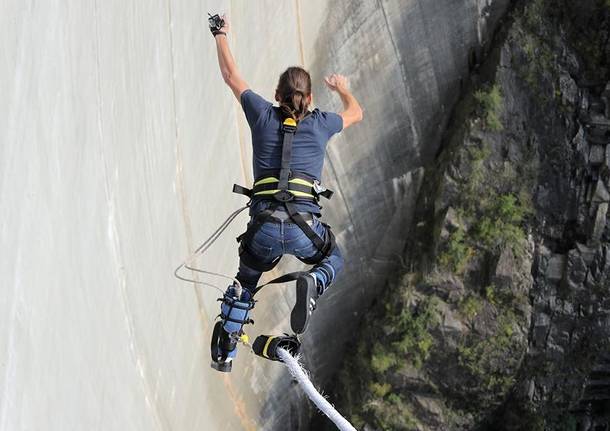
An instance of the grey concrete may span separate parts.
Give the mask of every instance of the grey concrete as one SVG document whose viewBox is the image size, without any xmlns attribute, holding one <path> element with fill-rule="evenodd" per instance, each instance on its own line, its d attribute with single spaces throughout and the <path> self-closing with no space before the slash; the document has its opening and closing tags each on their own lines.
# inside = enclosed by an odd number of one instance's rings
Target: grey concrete
<svg viewBox="0 0 610 431">
<path fill-rule="evenodd" d="M 302 424 L 308 408 L 282 369 L 242 351 L 231 376 L 221 375 L 209 369 L 208 338 L 217 307 L 215 290 L 197 288 L 173 279 L 172 270 L 232 210 L 245 202 L 229 193 L 233 181 L 247 185 L 251 180 L 250 134 L 239 106 L 221 80 L 204 13 L 224 9 L 233 19 L 231 41 L 237 61 L 251 87 L 270 99 L 279 72 L 288 65 L 303 64 L 314 74 L 316 103 L 323 109 L 340 109 L 340 103 L 321 85 L 321 75 L 333 71 L 348 75 L 365 109 L 365 122 L 331 142 L 324 176 L 338 196 L 324 208 L 348 259 L 346 275 L 328 294 L 305 341 L 306 360 L 324 384 L 340 362 L 345 342 L 354 332 L 356 320 L 396 263 L 394 257 L 404 246 L 423 164 L 437 151 L 441 131 L 467 70 L 468 51 L 478 48 L 506 1 L 497 0 L 490 9 L 483 0 L 289 1 L 74 1 L 6 0 L 0 3 L 0 390 L 0 430 L 214 430 L 297 429 Z M 261 293 L 250 334 L 288 330 L 287 318 L 294 295 L 288 289 L 273 288 Z M 237 263 L 234 238 L 247 220 L 242 216 L 201 264 L 217 271 L 233 274 Z"/>
</svg>

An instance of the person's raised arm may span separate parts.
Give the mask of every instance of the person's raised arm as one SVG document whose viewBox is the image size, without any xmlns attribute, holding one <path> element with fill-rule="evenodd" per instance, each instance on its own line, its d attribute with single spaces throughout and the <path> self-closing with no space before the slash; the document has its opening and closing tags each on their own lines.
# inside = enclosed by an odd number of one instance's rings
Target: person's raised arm
<svg viewBox="0 0 610 431">
<path fill-rule="evenodd" d="M 363 111 L 356 99 L 349 90 L 347 78 L 337 74 L 333 74 L 328 77 L 325 77 L 325 82 L 330 89 L 338 93 L 342 101 L 344 109 L 339 115 L 343 118 L 343 130 L 363 119 Z"/>
<path fill-rule="evenodd" d="M 229 22 L 227 17 L 223 14 L 224 25 L 214 36 L 216 44 L 219 66 L 225 83 L 230 87 L 238 101 L 241 102 L 240 97 L 243 92 L 250 87 L 248 85 L 241 76 L 231 52 L 227 39 L 229 31 Z"/>
</svg>

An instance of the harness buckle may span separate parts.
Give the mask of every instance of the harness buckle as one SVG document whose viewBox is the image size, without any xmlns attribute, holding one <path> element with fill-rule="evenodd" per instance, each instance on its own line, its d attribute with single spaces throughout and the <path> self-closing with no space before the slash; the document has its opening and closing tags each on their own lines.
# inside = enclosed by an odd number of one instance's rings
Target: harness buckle
<svg viewBox="0 0 610 431">
<path fill-rule="evenodd" d="M 273 195 L 274 199 L 275 199 L 281 202 L 288 202 L 293 200 L 295 196 L 286 190 L 280 190 Z"/>
<path fill-rule="evenodd" d="M 282 126 L 282 130 L 285 132 L 291 133 L 295 133 L 297 129 L 297 123 L 293 118 L 287 117 L 283 122 Z"/>
<path fill-rule="evenodd" d="M 327 190 L 326 187 L 322 186 L 319 180 L 315 179 L 313 182 L 313 189 L 316 194 L 320 194 Z"/>
</svg>

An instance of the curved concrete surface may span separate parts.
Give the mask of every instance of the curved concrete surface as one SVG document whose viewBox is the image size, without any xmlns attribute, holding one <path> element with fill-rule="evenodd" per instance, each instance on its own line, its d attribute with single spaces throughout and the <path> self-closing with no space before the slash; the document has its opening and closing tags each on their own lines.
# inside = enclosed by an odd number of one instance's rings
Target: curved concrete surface
<svg viewBox="0 0 610 431">
<path fill-rule="evenodd" d="M 230 193 L 232 182 L 251 183 L 250 133 L 239 107 L 219 76 L 213 42 L 206 27 L 206 11 L 225 10 L 233 19 L 231 41 L 236 59 L 251 87 L 271 99 L 278 74 L 288 65 L 303 64 L 315 75 L 314 100 L 324 110 L 338 110 L 341 103 L 320 84 L 322 75 L 334 71 L 348 75 L 365 109 L 365 122 L 337 137 L 330 145 L 324 175 L 327 184 L 338 192 L 324 214 L 334 227 L 348 261 L 346 272 L 316 313 L 316 321 L 304 339 L 308 364 L 322 385 L 337 368 L 346 339 L 353 333 L 358 317 L 396 263 L 393 257 L 404 245 L 423 163 L 435 153 L 450 108 L 458 94 L 460 78 L 466 76 L 468 52 L 479 47 L 507 0 L 256 1 L 66 0 L 7 0 L 0 4 L 0 357 L 0 430 L 212 430 L 303 429 L 309 408 L 282 368 L 241 351 L 231 375 L 220 375 L 209 368 L 208 345 L 212 322 L 218 311 L 215 290 L 197 288 L 172 278 L 172 270 L 244 199 Z M 294 297 L 289 288 L 273 287 L 260 294 L 250 335 L 289 330 L 288 315 Z M 247 220 L 241 216 L 201 264 L 216 271 L 233 274 L 237 263 L 235 238 Z M 298 266 L 287 258 L 283 270 Z"/>
</svg>

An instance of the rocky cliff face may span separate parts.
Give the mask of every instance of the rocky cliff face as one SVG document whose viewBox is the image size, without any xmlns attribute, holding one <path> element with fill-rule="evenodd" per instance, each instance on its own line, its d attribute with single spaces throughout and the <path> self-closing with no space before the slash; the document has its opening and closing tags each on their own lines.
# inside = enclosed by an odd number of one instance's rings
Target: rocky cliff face
<svg viewBox="0 0 610 431">
<path fill-rule="evenodd" d="M 571 2 L 560 0 L 536 0 L 520 4 L 497 35 L 493 49 L 473 74 L 446 134 L 443 147 L 432 164 L 427 166 L 415 220 L 404 255 L 402 273 L 392 280 L 364 321 L 361 332 L 339 377 L 334 396 L 358 427 L 369 430 L 438 430 L 459 429 L 596 430 L 610 427 L 610 241 L 610 229 L 607 224 L 610 181 L 610 95 L 609 53 L 610 3 L 601 1 Z"/>
</svg>

